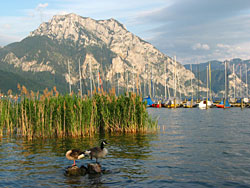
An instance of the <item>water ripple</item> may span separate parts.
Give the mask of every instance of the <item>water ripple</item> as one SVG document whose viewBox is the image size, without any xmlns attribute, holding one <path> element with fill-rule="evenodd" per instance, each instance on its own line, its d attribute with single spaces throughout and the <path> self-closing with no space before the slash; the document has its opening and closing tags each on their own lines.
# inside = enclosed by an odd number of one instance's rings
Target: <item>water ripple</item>
<svg viewBox="0 0 250 188">
<path fill-rule="evenodd" d="M 93 138 L 69 139 L 52 139 L 28 141 L 24 139 L 20 139 L 4 137 L 0 143 L 0 181 L 1 187 L 102 187 L 186 187 L 250 187 L 250 150 L 249 146 L 250 142 L 249 109 L 241 111 L 237 108 L 233 108 L 226 110 L 213 109 L 206 111 L 202 111 L 198 109 L 187 110 L 185 109 L 177 109 L 173 110 L 165 109 L 149 109 L 149 113 L 153 116 L 160 116 L 159 120 L 160 130 L 157 134 L 97 135 Z M 85 149 L 98 145 L 101 139 L 106 139 L 110 144 L 108 147 L 109 152 L 108 157 L 99 161 L 107 172 L 100 175 L 90 175 L 75 177 L 68 177 L 64 175 L 65 169 L 73 163 L 65 158 L 65 153 L 68 149 L 75 148 Z M 78 166 L 92 162 L 90 159 L 85 159 L 76 162 Z"/>
</svg>

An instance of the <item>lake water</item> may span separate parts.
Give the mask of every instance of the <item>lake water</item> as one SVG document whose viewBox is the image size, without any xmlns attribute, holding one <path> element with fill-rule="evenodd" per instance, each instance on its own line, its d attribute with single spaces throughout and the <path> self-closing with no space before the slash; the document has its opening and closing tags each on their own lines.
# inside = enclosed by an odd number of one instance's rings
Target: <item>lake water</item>
<svg viewBox="0 0 250 188">
<path fill-rule="evenodd" d="M 157 133 L 133 135 L 97 135 L 93 138 L 73 139 L 52 139 L 29 141 L 21 139 L 3 137 L 0 141 L 0 187 L 115 187 L 231 187 L 250 187 L 250 109 L 239 110 L 241 108 L 199 110 L 199 109 L 151 109 L 147 109 L 153 117 L 158 117 L 160 129 Z M 109 143 L 108 147 L 109 153 L 105 159 L 100 160 L 102 167 L 108 172 L 97 176 L 90 176 L 68 177 L 64 175 L 65 169 L 73 163 L 65 158 L 65 153 L 68 149 L 75 148 L 87 149 L 97 145 L 105 138 Z M 85 165 L 91 161 L 89 158 L 77 161 L 78 166 Z"/>
</svg>

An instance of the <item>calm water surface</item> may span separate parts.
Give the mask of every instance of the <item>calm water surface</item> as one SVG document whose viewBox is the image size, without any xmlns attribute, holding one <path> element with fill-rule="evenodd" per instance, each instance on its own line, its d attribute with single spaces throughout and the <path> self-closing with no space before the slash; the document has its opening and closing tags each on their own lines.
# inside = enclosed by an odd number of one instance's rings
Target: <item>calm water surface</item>
<svg viewBox="0 0 250 188">
<path fill-rule="evenodd" d="M 0 187 L 250 187 L 250 109 L 245 109 L 242 111 L 238 108 L 225 109 L 216 109 L 203 110 L 195 109 L 148 109 L 149 113 L 154 117 L 158 118 L 160 129 L 158 133 L 152 134 L 128 135 L 97 135 L 93 138 L 75 139 L 69 139 L 65 140 L 57 139 L 38 140 L 30 142 L 22 139 L 10 138 L 5 137 L 0 140 Z M 96 176 L 92 176 L 68 177 L 64 175 L 65 169 L 73 163 L 65 158 L 65 153 L 68 149 L 75 148 L 85 149 L 98 145 L 101 139 L 105 139 L 110 143 L 108 146 L 109 153 L 107 157 L 101 160 L 102 167 L 107 170 L 107 173 Z M 76 162 L 78 166 L 89 163 L 91 159 L 85 159 Z"/>
</svg>

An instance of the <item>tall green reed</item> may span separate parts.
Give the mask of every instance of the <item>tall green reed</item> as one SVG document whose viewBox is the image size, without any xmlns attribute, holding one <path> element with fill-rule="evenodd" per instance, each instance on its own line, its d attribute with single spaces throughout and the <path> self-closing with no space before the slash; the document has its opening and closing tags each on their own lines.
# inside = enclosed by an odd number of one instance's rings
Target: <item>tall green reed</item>
<svg viewBox="0 0 250 188">
<path fill-rule="evenodd" d="M 52 91 L 44 90 L 43 94 L 35 93 L 32 91 L 28 92 L 26 88 L 23 86 L 18 85 L 20 92 L 19 98 L 16 95 L 14 99 L 9 97 L 0 100 L 0 135 L 3 135 L 4 131 L 10 134 L 15 134 L 19 136 L 26 136 L 30 139 L 37 137 L 62 137 L 69 136 L 73 137 L 82 136 L 90 136 L 100 131 L 113 132 L 139 132 L 146 131 L 157 128 L 157 122 L 151 119 L 146 110 L 146 104 L 142 103 L 142 98 L 134 93 L 129 93 L 125 95 L 116 96 L 112 89 L 109 94 L 103 92 L 101 93 L 94 93 L 92 97 L 86 96 L 81 97 L 81 96 L 73 94 L 63 96 L 58 93 L 55 86 Z"/>
</svg>

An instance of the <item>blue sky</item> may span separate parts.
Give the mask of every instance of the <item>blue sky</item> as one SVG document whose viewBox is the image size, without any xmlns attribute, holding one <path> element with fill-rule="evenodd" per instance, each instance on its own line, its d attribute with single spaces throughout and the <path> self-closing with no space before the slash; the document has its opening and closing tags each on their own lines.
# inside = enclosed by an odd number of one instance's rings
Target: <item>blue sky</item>
<svg viewBox="0 0 250 188">
<path fill-rule="evenodd" d="M 71 0 L 21 0 L 1 1 L 0 12 L 0 46 L 4 46 L 13 42 L 19 41 L 28 36 L 30 32 L 34 30 L 43 22 L 51 19 L 53 15 L 60 14 L 75 13 L 84 17 L 90 17 L 94 19 L 105 19 L 112 18 L 116 19 L 126 26 L 129 31 L 133 33 L 152 44 L 162 52 L 170 56 L 177 56 L 177 60 L 184 64 L 189 63 L 198 63 L 216 59 L 221 60 L 235 58 L 250 59 L 250 0 L 149 0 Z"/>
</svg>

